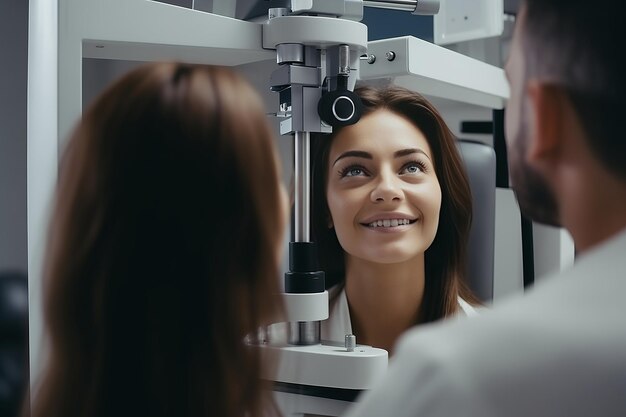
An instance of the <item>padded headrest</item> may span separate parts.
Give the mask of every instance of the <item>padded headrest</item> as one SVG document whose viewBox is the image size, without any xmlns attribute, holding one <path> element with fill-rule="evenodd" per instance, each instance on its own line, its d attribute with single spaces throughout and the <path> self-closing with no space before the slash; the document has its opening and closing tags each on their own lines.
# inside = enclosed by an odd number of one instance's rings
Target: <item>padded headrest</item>
<svg viewBox="0 0 626 417">
<path fill-rule="evenodd" d="M 468 173 L 473 203 L 473 218 L 467 254 L 468 258 L 467 283 L 481 301 L 490 302 L 493 297 L 495 221 L 496 160 L 494 148 L 483 143 L 459 139 L 457 143 Z"/>
</svg>

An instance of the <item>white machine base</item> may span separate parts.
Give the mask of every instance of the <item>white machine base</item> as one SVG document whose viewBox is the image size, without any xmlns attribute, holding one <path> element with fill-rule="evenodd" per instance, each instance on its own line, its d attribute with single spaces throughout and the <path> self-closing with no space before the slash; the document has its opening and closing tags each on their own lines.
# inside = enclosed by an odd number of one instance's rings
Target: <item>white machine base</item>
<svg viewBox="0 0 626 417">
<path fill-rule="evenodd" d="M 357 345 L 353 351 L 349 351 L 341 344 L 329 342 L 308 346 L 276 345 L 267 344 L 260 346 L 269 357 L 277 363 L 276 371 L 271 380 L 275 381 L 275 396 L 279 407 L 285 416 L 303 416 L 307 415 L 326 416 L 339 416 L 351 403 L 361 391 L 367 390 L 386 373 L 388 362 L 388 351 L 364 345 Z"/>
</svg>

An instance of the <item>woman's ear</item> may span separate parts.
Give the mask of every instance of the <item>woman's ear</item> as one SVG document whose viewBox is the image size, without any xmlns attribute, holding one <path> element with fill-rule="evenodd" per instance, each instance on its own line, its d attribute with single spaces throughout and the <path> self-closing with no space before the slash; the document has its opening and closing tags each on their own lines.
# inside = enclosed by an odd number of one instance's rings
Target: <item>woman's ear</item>
<svg viewBox="0 0 626 417">
<path fill-rule="evenodd" d="M 332 229 L 334 226 L 334 224 L 331 216 L 329 212 L 327 215 L 327 223 L 328 229 Z"/>
<path fill-rule="evenodd" d="M 563 144 L 564 137 L 563 126 L 563 118 L 567 113 L 566 105 L 568 104 L 566 95 L 562 88 L 555 85 L 535 80 L 529 80 L 527 87 L 528 102 L 530 107 L 530 113 L 531 121 L 528 133 L 528 151 L 526 157 L 528 162 L 538 162 L 552 159 L 558 154 Z"/>
</svg>

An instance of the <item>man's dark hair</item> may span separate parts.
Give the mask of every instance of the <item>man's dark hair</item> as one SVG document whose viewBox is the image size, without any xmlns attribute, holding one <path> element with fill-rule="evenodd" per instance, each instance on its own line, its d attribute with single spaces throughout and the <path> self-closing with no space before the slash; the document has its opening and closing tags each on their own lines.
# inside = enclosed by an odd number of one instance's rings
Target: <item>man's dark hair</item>
<svg viewBox="0 0 626 417">
<path fill-rule="evenodd" d="M 589 144 L 596 157 L 613 173 L 626 180 L 626 141 L 623 134 L 624 100 L 625 92 L 623 76 L 625 72 L 620 62 L 622 43 L 626 38 L 626 26 L 623 22 L 626 7 L 625 2 L 616 0 L 597 2 L 578 0 L 526 0 L 523 5 L 525 12 L 522 30 L 522 42 L 526 59 L 526 79 L 535 78 L 558 85 L 566 91 L 589 138 Z"/>
</svg>

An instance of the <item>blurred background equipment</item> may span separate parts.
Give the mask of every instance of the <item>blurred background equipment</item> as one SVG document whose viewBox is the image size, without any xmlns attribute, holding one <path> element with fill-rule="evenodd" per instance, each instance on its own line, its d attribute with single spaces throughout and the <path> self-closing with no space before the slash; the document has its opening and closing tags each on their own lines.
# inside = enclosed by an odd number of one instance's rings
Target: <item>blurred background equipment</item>
<svg viewBox="0 0 626 417">
<path fill-rule="evenodd" d="M 17 271 L 5 271 L 0 273 L 0 416 L 13 417 L 18 415 L 22 404 L 28 379 L 28 301 L 27 274 Z"/>
</svg>

